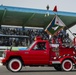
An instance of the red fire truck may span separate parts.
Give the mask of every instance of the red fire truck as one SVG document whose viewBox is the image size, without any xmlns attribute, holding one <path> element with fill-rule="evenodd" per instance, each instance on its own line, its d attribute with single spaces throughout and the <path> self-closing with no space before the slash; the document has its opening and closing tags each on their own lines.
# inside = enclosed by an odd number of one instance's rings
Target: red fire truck
<svg viewBox="0 0 76 75">
<path fill-rule="evenodd" d="M 40 37 L 37 37 L 34 42 L 30 45 L 30 47 L 24 50 L 10 50 L 12 49 L 8 50 L 5 50 L 3 54 L 3 58 L 2 63 L 5 67 L 6 66 L 7 69 L 13 72 L 17 72 L 20 71 L 23 66 L 37 66 L 35 67 L 40 66 L 45 66 L 43 67 L 48 66 L 53 67 L 58 71 L 63 71 L 61 70 L 68 71 L 69 71 L 73 69 L 73 67 L 76 67 L 76 54 L 75 45 L 66 47 L 64 45 L 56 44 L 50 44 L 48 40 L 44 40 Z"/>
</svg>

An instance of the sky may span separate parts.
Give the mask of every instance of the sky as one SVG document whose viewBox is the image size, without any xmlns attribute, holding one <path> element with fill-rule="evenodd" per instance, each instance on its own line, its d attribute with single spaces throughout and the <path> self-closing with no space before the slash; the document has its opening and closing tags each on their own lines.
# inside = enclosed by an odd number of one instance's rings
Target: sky
<svg viewBox="0 0 76 75">
<path fill-rule="evenodd" d="M 45 9 L 46 11 L 46 7 L 48 4 L 50 8 L 49 9 L 49 10 L 53 10 L 54 6 L 57 6 L 57 10 L 60 11 L 73 12 L 75 12 L 76 14 L 76 0 L 0 0 L 0 5 L 12 6 L 17 7 L 31 8 L 40 9 Z M 76 31 L 76 25 L 70 29 L 74 34 Z"/>
</svg>

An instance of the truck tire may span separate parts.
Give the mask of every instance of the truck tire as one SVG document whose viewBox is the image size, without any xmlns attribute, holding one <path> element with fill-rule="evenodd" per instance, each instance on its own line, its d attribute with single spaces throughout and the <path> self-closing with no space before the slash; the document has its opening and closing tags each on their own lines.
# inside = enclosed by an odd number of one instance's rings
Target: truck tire
<svg viewBox="0 0 76 75">
<path fill-rule="evenodd" d="M 15 58 L 16 59 L 11 59 L 8 63 L 6 67 L 7 69 L 13 72 L 17 72 L 21 70 L 22 66 L 22 64 L 20 60 Z"/>
<path fill-rule="evenodd" d="M 59 64 L 55 65 L 54 64 L 54 68 L 58 71 L 62 71 L 61 65 Z"/>
<path fill-rule="evenodd" d="M 8 66 L 8 62 L 6 65 L 6 67 L 9 71 L 10 70 Z"/>
<path fill-rule="evenodd" d="M 62 63 L 62 68 L 64 71 L 68 71 L 72 70 L 73 66 L 73 64 L 71 60 L 64 60 Z"/>
</svg>

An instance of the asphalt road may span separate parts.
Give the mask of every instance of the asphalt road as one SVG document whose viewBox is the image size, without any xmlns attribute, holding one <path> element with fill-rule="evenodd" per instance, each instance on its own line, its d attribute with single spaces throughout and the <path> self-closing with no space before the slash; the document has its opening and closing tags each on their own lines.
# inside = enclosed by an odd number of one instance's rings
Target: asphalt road
<svg viewBox="0 0 76 75">
<path fill-rule="evenodd" d="M 2 66 L 0 66 L 0 75 L 76 75 L 76 70 L 75 70 L 68 72 L 61 71 L 57 71 L 52 67 L 32 67 L 26 66 L 28 67 L 23 67 L 21 71 L 16 73 L 11 72 L 6 69 L 6 67 Z"/>
</svg>

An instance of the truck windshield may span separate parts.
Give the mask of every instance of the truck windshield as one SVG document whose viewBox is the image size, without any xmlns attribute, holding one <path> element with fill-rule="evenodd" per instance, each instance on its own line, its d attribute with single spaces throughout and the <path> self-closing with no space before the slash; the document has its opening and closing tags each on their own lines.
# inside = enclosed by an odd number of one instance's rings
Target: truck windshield
<svg viewBox="0 0 76 75">
<path fill-rule="evenodd" d="M 30 48 L 36 43 L 34 42 L 31 44 L 30 45 L 28 48 Z"/>
</svg>

